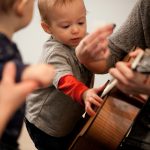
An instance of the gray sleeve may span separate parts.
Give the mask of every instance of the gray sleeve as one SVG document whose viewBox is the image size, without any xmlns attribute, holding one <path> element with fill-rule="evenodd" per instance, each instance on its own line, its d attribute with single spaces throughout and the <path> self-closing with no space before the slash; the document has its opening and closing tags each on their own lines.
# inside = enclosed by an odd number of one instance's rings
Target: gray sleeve
<svg viewBox="0 0 150 150">
<path fill-rule="evenodd" d="M 108 66 L 109 68 L 115 65 L 116 62 L 123 59 L 126 54 L 135 46 L 135 47 L 139 47 L 143 48 L 145 43 L 144 33 L 143 31 L 142 16 L 143 6 L 144 8 L 143 1 L 145 0 L 139 0 L 135 5 L 132 10 L 127 19 L 121 27 L 114 33 L 110 36 L 109 41 L 109 48 L 111 52 L 111 55 L 108 61 Z"/>
<path fill-rule="evenodd" d="M 74 74 L 72 72 L 72 68 L 71 68 L 69 56 L 66 51 L 62 48 L 61 49 L 59 48 L 55 48 L 51 53 L 47 59 L 47 63 L 54 65 L 54 66 L 56 70 L 56 74 L 53 81 L 53 85 L 57 88 L 59 80 L 60 80 L 60 78 L 64 76 L 70 74 L 68 75 L 72 74 L 70 75 Z"/>
</svg>

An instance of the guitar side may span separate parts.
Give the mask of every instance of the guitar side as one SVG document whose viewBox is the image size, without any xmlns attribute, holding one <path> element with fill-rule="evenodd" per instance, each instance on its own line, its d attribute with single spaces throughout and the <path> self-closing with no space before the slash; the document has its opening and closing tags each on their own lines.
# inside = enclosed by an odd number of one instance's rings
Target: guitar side
<svg viewBox="0 0 150 150">
<path fill-rule="evenodd" d="M 130 128 L 140 109 L 139 107 L 143 107 L 141 103 L 137 104 L 137 106 L 127 103 L 130 101 L 136 101 L 119 91 L 115 89 L 114 89 L 105 97 L 104 98 L 104 103 L 102 107 L 98 110 L 96 116 L 89 119 L 70 147 L 69 150 L 84 150 L 82 149 L 91 150 L 91 149 L 98 150 L 116 150 L 119 145 L 126 135 L 126 134 Z"/>
</svg>

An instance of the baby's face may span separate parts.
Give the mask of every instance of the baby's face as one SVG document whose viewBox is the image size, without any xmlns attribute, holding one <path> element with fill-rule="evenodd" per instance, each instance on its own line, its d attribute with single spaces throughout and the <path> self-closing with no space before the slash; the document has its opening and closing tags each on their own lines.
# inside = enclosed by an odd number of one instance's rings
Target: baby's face
<svg viewBox="0 0 150 150">
<path fill-rule="evenodd" d="M 52 34 L 56 39 L 62 43 L 72 47 L 76 47 L 84 36 L 86 35 L 86 10 L 84 5 L 83 0 L 75 0 L 67 4 L 56 6 L 57 7 L 53 8 L 53 12 L 50 16 L 50 28 L 49 28 Z"/>
</svg>

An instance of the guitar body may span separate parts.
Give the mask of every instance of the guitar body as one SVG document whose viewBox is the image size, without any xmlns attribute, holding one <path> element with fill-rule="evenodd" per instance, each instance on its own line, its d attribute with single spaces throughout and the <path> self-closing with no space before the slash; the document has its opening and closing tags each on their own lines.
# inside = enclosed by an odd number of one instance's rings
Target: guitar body
<svg viewBox="0 0 150 150">
<path fill-rule="evenodd" d="M 70 150 L 116 150 L 121 143 L 130 131 L 128 130 L 130 130 L 135 119 L 148 97 L 132 97 L 127 95 L 123 93 L 118 89 L 114 85 L 113 88 L 105 95 L 103 99 L 104 99 L 103 105 L 102 107 L 98 109 L 97 113 L 94 117 L 90 117 L 87 121 L 84 126 L 71 145 L 69 149 Z M 132 69 L 136 70 L 139 72 L 147 73 L 147 75 L 150 71 L 150 70 L 149 64 L 150 50 L 146 48 L 145 53 L 142 52 L 133 60 L 128 57 L 128 54 L 124 59 L 125 62 L 130 61 L 132 65 Z M 116 82 L 111 82 L 114 83 Z M 137 95 L 140 96 L 142 95 Z"/>
<path fill-rule="evenodd" d="M 104 102 L 102 107 L 98 110 L 96 115 L 95 116 L 88 119 L 88 120 L 82 129 L 73 142 L 69 149 L 70 150 L 116 150 L 128 132 L 141 107 L 142 107 L 142 103 L 133 98 L 130 97 L 124 94 L 116 88 L 114 88 L 108 95 L 104 97 Z M 133 102 L 132 104 L 128 102 Z"/>
</svg>

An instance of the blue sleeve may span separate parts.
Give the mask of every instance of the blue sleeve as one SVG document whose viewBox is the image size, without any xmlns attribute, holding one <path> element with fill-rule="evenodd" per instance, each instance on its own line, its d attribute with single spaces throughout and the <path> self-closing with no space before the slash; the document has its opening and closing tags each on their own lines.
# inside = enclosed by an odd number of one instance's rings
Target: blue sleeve
<svg viewBox="0 0 150 150">
<path fill-rule="evenodd" d="M 20 62 L 15 60 L 14 62 L 16 65 L 16 82 L 19 82 L 21 79 L 22 74 L 23 70 L 29 65 L 26 65 L 22 63 L 20 63 Z"/>
</svg>

